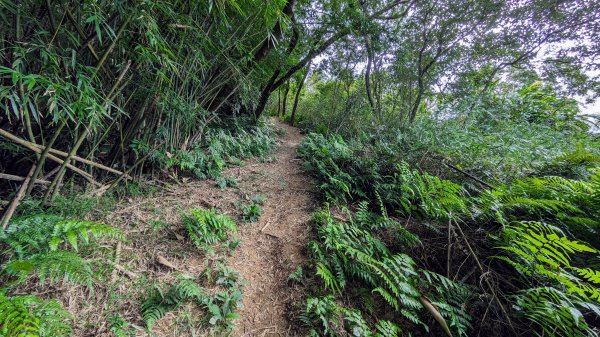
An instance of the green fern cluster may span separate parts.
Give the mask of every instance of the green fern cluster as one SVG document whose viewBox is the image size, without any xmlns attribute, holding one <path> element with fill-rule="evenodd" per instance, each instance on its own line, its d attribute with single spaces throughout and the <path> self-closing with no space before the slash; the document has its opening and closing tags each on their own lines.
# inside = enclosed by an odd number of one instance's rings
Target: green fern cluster
<svg viewBox="0 0 600 337">
<path fill-rule="evenodd" d="M 122 239 L 121 231 L 107 225 L 88 221 L 66 220 L 59 216 L 51 215 L 35 215 L 15 219 L 4 232 L 0 233 L 0 241 L 8 247 L 7 253 L 8 259 L 2 268 L 2 273 L 17 276 L 17 283 L 23 282 L 31 273 L 36 274 L 41 283 L 49 282 L 54 283 L 64 281 L 87 285 L 91 289 L 93 280 L 93 275 L 90 264 L 77 252 L 80 246 L 90 244 L 93 239 L 106 238 L 113 238 Z"/>
<path fill-rule="evenodd" d="M 469 327 L 469 316 L 460 309 L 469 296 L 469 292 L 462 286 L 430 271 L 421 271 L 407 254 L 394 253 L 374 235 L 375 228 L 392 225 L 393 221 L 385 217 L 378 217 L 367 211 L 368 207 L 364 203 L 349 223 L 340 223 L 333 220 L 327 208 L 315 214 L 319 240 L 310 243 L 309 247 L 315 260 L 316 272 L 322 279 L 327 289 L 336 294 L 344 293 L 348 284 L 358 282 L 369 289 L 371 293 L 387 302 L 397 315 L 427 329 L 428 325 L 421 315 L 425 311 L 422 302 L 422 295 L 436 299 L 435 303 L 441 315 L 450 321 L 450 327 L 460 335 L 464 335 Z M 406 233 L 408 243 L 418 243 L 418 239 L 412 233 Z M 397 222 L 394 226 L 401 226 Z M 455 299 L 449 302 L 449 298 Z"/>
<path fill-rule="evenodd" d="M 168 313 L 176 310 L 182 306 L 191 303 L 206 311 L 205 323 L 214 330 L 223 331 L 230 331 L 233 327 L 231 321 L 238 317 L 236 310 L 241 306 L 242 294 L 242 286 L 239 273 L 221 263 L 216 270 L 208 272 L 211 278 L 214 277 L 214 282 L 221 290 L 216 292 L 212 291 L 210 293 L 200 286 L 191 276 L 183 275 L 172 285 L 162 284 L 155 285 L 148 296 L 143 302 L 141 308 L 141 316 L 150 331 L 157 321 Z"/>
<path fill-rule="evenodd" d="M 600 318 L 600 271 L 578 267 L 571 262 L 577 255 L 598 253 L 597 251 L 584 243 L 568 239 L 562 231 L 556 227 L 540 222 L 517 222 L 507 227 L 503 232 L 503 238 L 504 246 L 498 247 L 508 254 L 498 257 L 514 267 L 532 287 L 523 291 L 516 296 L 517 309 L 522 314 L 536 323 L 545 336 L 587 336 L 591 331 L 583 312 L 596 313 Z M 548 285 L 544 287 L 537 287 L 541 284 Z"/>
<path fill-rule="evenodd" d="M 321 134 L 311 133 L 302 142 L 298 150 L 299 154 L 304 160 L 304 168 L 316 175 L 321 182 L 320 188 L 324 193 L 327 199 L 333 202 L 347 202 L 350 198 L 356 194 L 361 194 L 357 188 L 357 183 L 349 171 L 348 166 L 352 165 L 354 158 L 353 151 L 349 145 L 338 135 L 334 135 L 326 137 Z"/>
<path fill-rule="evenodd" d="M 600 173 L 592 170 L 588 180 L 577 180 L 554 176 L 519 179 L 486 192 L 474 199 L 473 213 L 477 219 L 502 224 L 498 248 L 504 252 L 498 258 L 510 264 L 519 273 L 521 282 L 526 285 L 512 297 L 518 314 L 536 323 L 539 335 L 552 336 L 587 336 L 591 331 L 586 316 L 595 313 L 600 317 L 600 296 L 598 271 L 590 268 L 582 262 L 598 252 L 596 248 L 600 247 L 600 239 L 597 234 L 600 227 Z"/>
<path fill-rule="evenodd" d="M 457 215 L 467 213 L 467 206 L 462 187 L 448 180 L 444 180 L 426 173 L 419 173 L 418 171 L 410 169 L 407 163 L 403 162 L 396 165 L 393 175 L 385 179 L 379 184 L 375 188 L 383 200 L 392 208 L 406 215 L 413 213 L 418 214 L 426 218 L 435 219 L 442 219 L 446 220 L 452 217 L 452 214 Z"/>
<path fill-rule="evenodd" d="M 235 127 L 231 130 L 220 128 L 206 130 L 202 142 L 194 145 L 191 149 L 183 149 L 175 151 L 156 152 L 153 157 L 154 161 L 168 168 L 175 168 L 185 173 L 190 173 L 201 178 L 216 178 L 220 176 L 222 171 L 230 164 L 237 164 L 243 159 L 258 156 L 262 157 L 269 153 L 276 143 L 276 137 L 274 129 L 267 125 L 257 125 L 249 128 Z M 140 145 L 134 148 L 139 152 L 144 152 L 150 149 Z"/>
<path fill-rule="evenodd" d="M 312 133 L 305 138 L 299 149 L 299 153 L 304 160 L 305 168 L 313 173 L 321 182 L 320 187 L 329 201 L 344 203 L 354 199 L 378 200 L 386 207 L 404 215 L 413 214 L 436 219 L 448 219 L 450 214 L 465 214 L 468 210 L 462 187 L 447 180 L 443 180 L 429 174 L 411 170 L 406 162 L 397 159 L 392 165 L 381 159 L 395 155 L 381 142 L 374 145 L 364 144 L 349 144 L 338 135 L 325 136 Z"/>
<path fill-rule="evenodd" d="M 590 177 L 588 181 L 569 179 L 554 176 L 548 177 L 533 177 L 515 181 L 511 184 L 502 186 L 486 192 L 476 199 L 474 213 L 505 225 L 515 220 L 547 221 L 558 225 L 579 238 L 589 242 L 594 246 L 600 248 L 600 238 L 597 234 L 600 229 L 600 170 L 596 170 Z"/>
<path fill-rule="evenodd" d="M 223 242 L 229 239 L 229 237 L 237 232 L 237 228 L 236 224 L 232 219 L 225 215 L 218 214 L 215 210 L 199 209 L 190 210 L 191 215 L 186 215 L 183 220 L 190 239 L 199 247 L 207 249 L 212 245 Z"/>
<path fill-rule="evenodd" d="M 573 151 L 565 153 L 555 158 L 543 166 L 539 171 L 539 175 L 545 175 L 560 176 L 565 178 L 578 179 L 585 179 L 589 178 L 589 170 L 600 166 L 600 153 L 596 152 L 592 152 L 587 149 L 580 143 L 579 146 Z"/>
<path fill-rule="evenodd" d="M 68 323 L 72 318 L 68 312 L 62 309 L 59 303 L 55 300 L 49 300 L 47 301 L 35 296 L 16 296 L 10 297 L 6 296 L 4 292 L 0 292 L 0 336 L 9 337 L 19 337 L 23 336 L 32 337 L 54 337 L 69 336 L 72 331 L 71 327 Z"/>
<path fill-rule="evenodd" d="M 308 298 L 306 302 L 306 308 L 299 317 L 304 326 L 309 328 L 308 336 L 314 337 L 323 336 L 332 337 L 344 335 L 346 331 L 354 336 L 377 337 L 400 337 L 402 331 L 398 325 L 388 320 L 379 320 L 374 323 L 372 329 L 359 310 L 355 309 L 348 309 L 336 303 L 335 297 L 331 295 L 327 296 Z"/>
<path fill-rule="evenodd" d="M 553 287 L 538 287 L 524 290 L 515 296 L 515 309 L 522 315 L 535 323 L 540 331 L 533 332 L 538 336 L 561 337 L 581 337 L 596 336 L 596 333 L 588 323 L 582 312 L 583 310 L 600 315 L 600 306 L 587 300 L 575 294 L 570 294 Z"/>
<path fill-rule="evenodd" d="M 379 204 L 381 216 L 370 214 L 368 205 L 360 203 L 350 223 L 337 223 L 324 211 L 316 215 L 319 240 L 309 245 L 315 259 L 316 273 L 322 278 L 328 290 L 334 294 L 344 293 L 350 284 L 357 282 L 387 302 L 399 316 L 416 324 L 426 325 L 421 314 L 425 309 L 421 295 L 425 295 L 448 321 L 452 330 L 465 334 L 470 324 L 462 310 L 470 292 L 438 274 L 419 269 L 408 255 L 400 253 L 417 241 L 401 226 L 390 226 L 397 231 L 385 230 L 385 235 L 395 234 L 390 247 L 377 239 L 377 233 L 387 226 L 387 209 L 403 216 L 415 216 L 435 223 L 455 219 L 500 229 L 499 237 L 503 238 L 501 258 L 514 266 L 521 275 L 520 291 L 512 299 L 518 313 L 537 324 L 545 335 L 553 335 L 545 327 L 565 324 L 576 327 L 571 331 L 556 329 L 553 336 L 569 336 L 588 331 L 584 317 L 597 310 L 599 272 L 581 262 L 600 246 L 600 171 L 597 167 L 597 154 L 584 148 L 557 158 L 542 171 L 564 176 L 529 177 L 514 180 L 508 184 L 500 184 L 471 198 L 462 187 L 449 181 L 412 169 L 403 160 L 397 141 L 384 136 L 376 139 L 347 141 L 336 135 L 309 134 L 298 149 L 307 169 L 315 175 L 327 200 L 340 204 L 365 199 Z M 574 263 L 567 257 L 577 255 Z M 521 303 L 529 303 L 531 310 Z M 332 321 L 344 321 L 338 317 Z"/>
<path fill-rule="evenodd" d="M 142 303 L 141 310 L 142 318 L 146 324 L 147 328 L 151 330 L 156 322 L 168 313 L 177 309 L 188 302 L 205 303 L 209 297 L 203 288 L 198 285 L 193 279 L 182 277 L 174 285 L 166 286 L 162 284 L 154 286 L 147 299 Z"/>
</svg>

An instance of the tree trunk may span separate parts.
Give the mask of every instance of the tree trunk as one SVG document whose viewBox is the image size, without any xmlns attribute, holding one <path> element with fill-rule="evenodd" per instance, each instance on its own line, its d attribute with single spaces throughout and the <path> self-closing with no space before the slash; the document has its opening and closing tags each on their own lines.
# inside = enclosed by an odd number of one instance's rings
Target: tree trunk
<svg viewBox="0 0 600 337">
<path fill-rule="evenodd" d="M 373 57 L 374 59 L 373 53 L 370 42 L 370 38 L 367 36 L 365 39 L 365 45 L 367 53 L 367 66 L 365 72 L 365 87 L 368 100 L 370 106 L 374 115 L 378 116 L 377 112 L 378 109 L 373 98 L 373 94 L 371 86 L 371 73 L 373 62 Z"/>
<path fill-rule="evenodd" d="M 281 112 L 281 88 L 278 88 L 278 94 L 277 111 L 277 116 L 280 116 Z"/>
<path fill-rule="evenodd" d="M 281 116 L 285 116 L 286 114 L 287 104 L 287 100 L 290 87 L 290 85 L 289 81 L 288 81 L 285 86 L 283 99 L 282 106 L 282 112 Z"/>
<path fill-rule="evenodd" d="M 309 62 L 307 66 L 306 71 L 301 80 L 298 84 L 295 96 L 294 103 L 291 115 L 291 125 L 294 126 L 295 124 L 295 120 L 296 112 L 299 100 L 299 98 L 301 91 L 310 71 L 311 63 Z"/>
</svg>

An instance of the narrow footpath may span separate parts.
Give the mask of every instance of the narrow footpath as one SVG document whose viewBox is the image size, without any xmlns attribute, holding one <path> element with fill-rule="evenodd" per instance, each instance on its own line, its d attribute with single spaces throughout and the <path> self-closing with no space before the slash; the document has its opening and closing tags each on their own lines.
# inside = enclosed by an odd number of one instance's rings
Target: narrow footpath
<svg viewBox="0 0 600 337">
<path fill-rule="evenodd" d="M 297 294 L 291 290 L 288 281 L 289 275 L 307 261 L 306 248 L 311 233 L 310 224 L 312 214 L 318 205 L 315 199 L 314 187 L 310 178 L 301 169 L 301 160 L 297 158 L 297 148 L 302 138 L 299 130 L 284 124 L 278 124 L 286 132 L 280 139 L 280 143 L 272 163 L 260 163 L 230 170 L 227 174 L 239 180 L 240 191 L 255 191 L 267 197 L 260 221 L 240 226 L 240 235 L 241 243 L 227 263 L 239 272 L 247 282 L 244 292 L 244 307 L 239 311 L 240 317 L 236 322 L 236 329 L 233 336 L 251 337 L 256 336 L 292 336 L 296 334 L 289 319 L 288 309 Z"/>
</svg>

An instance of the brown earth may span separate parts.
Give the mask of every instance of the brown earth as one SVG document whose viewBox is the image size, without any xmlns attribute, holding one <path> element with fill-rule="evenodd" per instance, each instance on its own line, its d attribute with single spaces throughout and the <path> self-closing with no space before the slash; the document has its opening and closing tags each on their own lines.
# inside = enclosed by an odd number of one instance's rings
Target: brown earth
<svg viewBox="0 0 600 337">
<path fill-rule="evenodd" d="M 243 182 L 239 185 L 243 191 L 256 191 L 266 196 L 267 200 L 263 207 L 263 214 L 258 222 L 241 227 L 241 244 L 228 261 L 228 265 L 239 271 L 247 283 L 244 293 L 244 308 L 239 311 L 240 317 L 236 322 L 236 329 L 233 336 L 251 337 L 256 336 L 291 336 L 297 334 L 288 320 L 286 311 L 298 294 L 292 291 L 287 283 L 288 276 L 307 261 L 305 249 L 311 233 L 310 225 L 311 215 L 317 206 L 313 191 L 313 184 L 301 170 L 301 161 L 296 158 L 296 149 L 302 137 L 297 129 L 282 124 L 286 134 L 281 138 L 280 147 L 276 153 L 277 159 L 271 163 L 251 165 L 238 170 Z M 258 175 L 265 178 L 250 181 L 243 178 Z"/>
</svg>

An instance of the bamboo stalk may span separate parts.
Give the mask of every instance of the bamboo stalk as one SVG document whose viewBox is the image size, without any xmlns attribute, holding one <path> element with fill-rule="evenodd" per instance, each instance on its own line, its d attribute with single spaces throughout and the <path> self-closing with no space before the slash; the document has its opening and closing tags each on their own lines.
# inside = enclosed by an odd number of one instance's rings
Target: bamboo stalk
<svg viewBox="0 0 600 337">
<path fill-rule="evenodd" d="M 77 31 L 79 35 L 82 39 L 86 39 L 86 35 L 85 33 L 79 24 L 78 24 L 73 15 L 69 9 L 65 9 L 65 13 L 67 17 Z M 97 53 L 95 49 L 90 43 L 86 43 L 85 45 L 88 49 L 94 58 L 99 62 L 100 58 Z M 103 71 L 107 73 L 107 74 L 111 74 L 105 66 L 102 66 Z"/>
<path fill-rule="evenodd" d="M 29 171 L 29 172 L 22 184 L 17 193 L 8 207 L 5 212 L 1 220 L 0 219 L 0 224 L 4 230 L 8 225 L 8 224 L 25 193 L 27 185 L 28 185 L 32 175 L 35 170 L 36 166 L 34 164 Z"/>
<path fill-rule="evenodd" d="M 45 147 L 39 144 L 32 143 L 16 136 L 0 128 L 0 136 L 4 137 L 37 153 L 41 153 L 42 151 L 48 147 L 48 146 Z M 77 156 L 73 156 L 71 159 L 94 167 L 99 169 L 120 175 L 124 173 L 123 172 L 96 162 Z M 52 154 L 64 157 L 68 156 L 68 153 L 58 150 L 50 148 L 48 152 Z M 58 159 L 57 163 L 62 164 L 63 160 L 62 159 Z M 126 179 L 132 179 L 131 176 L 127 176 Z M 69 165 L 68 167 L 72 169 Z"/>
<path fill-rule="evenodd" d="M 57 170 L 61 167 L 59 166 L 57 166 L 45 175 L 44 175 L 42 179 L 44 180 L 48 180 L 51 177 L 59 171 Z"/>
<path fill-rule="evenodd" d="M 69 163 L 71 159 L 76 153 L 89 133 L 89 128 L 84 128 L 84 130 L 74 145 L 62 164 L 55 178 L 52 182 L 48 189 L 44 198 L 44 202 L 47 202 L 49 197 L 52 201 L 60 188 L 60 183 L 63 178 L 65 173 L 66 167 Z"/>
<path fill-rule="evenodd" d="M 33 145 L 29 142 L 21 139 L 2 129 L 0 129 L 0 136 L 1 136 L 10 140 L 29 149 L 34 152 L 39 153 L 43 151 Z M 68 163 L 66 167 L 77 173 L 87 180 L 89 182 L 97 186 L 101 186 L 101 184 L 92 179 L 94 178 L 84 171 Z M 56 162 L 61 165 L 63 164 L 64 160 L 57 157 L 49 153 L 48 152 L 47 158 L 52 160 Z"/>
<path fill-rule="evenodd" d="M 138 166 L 142 163 L 161 146 L 167 142 L 163 141 L 150 150 L 150 151 L 125 171 L 123 175 L 119 176 L 118 178 L 108 185 L 103 186 L 99 188 L 91 194 L 99 196 L 103 195 L 105 193 L 115 187 L 121 180 Z"/>
<path fill-rule="evenodd" d="M 26 195 L 29 195 L 33 189 L 35 182 L 43 169 L 45 160 L 51 147 L 57 139 L 60 133 L 66 124 L 64 120 L 55 132 L 52 138 L 39 156 L 37 165 L 35 170 L 32 176 L 32 178 L 28 186 L 27 185 Z"/>
<path fill-rule="evenodd" d="M 98 71 L 104 64 L 107 59 L 109 54 L 111 53 L 120 37 L 129 23 L 131 19 L 130 15 L 121 26 L 118 31 L 114 39 L 109 46 L 102 56 L 94 72 L 94 77 Z"/>
<path fill-rule="evenodd" d="M 28 178 L 15 175 L 0 173 L 0 179 L 15 181 L 24 181 Z M 42 179 L 37 179 L 34 181 L 32 177 L 30 180 L 30 185 L 37 184 L 46 185 L 50 184 L 50 181 Z"/>
</svg>

